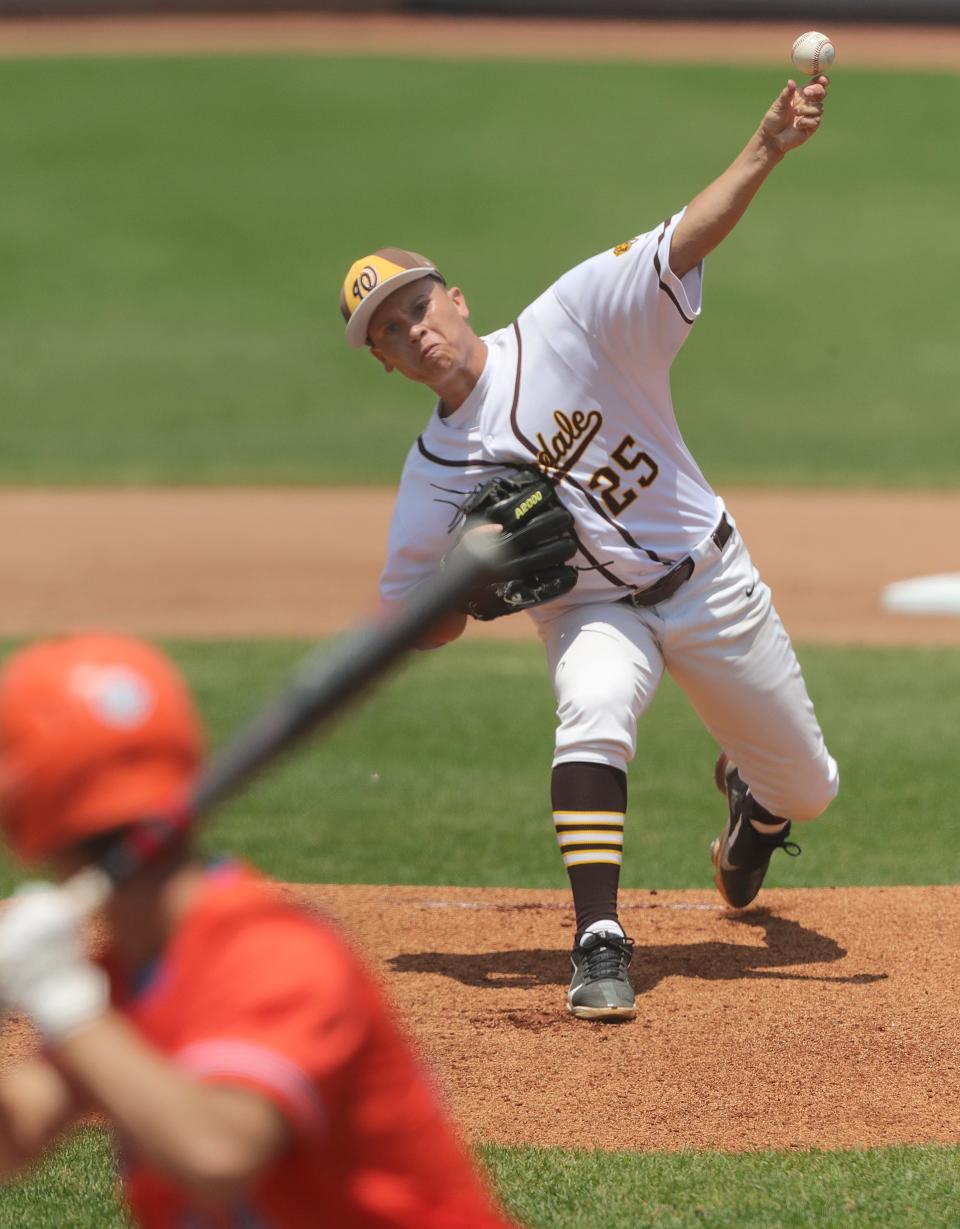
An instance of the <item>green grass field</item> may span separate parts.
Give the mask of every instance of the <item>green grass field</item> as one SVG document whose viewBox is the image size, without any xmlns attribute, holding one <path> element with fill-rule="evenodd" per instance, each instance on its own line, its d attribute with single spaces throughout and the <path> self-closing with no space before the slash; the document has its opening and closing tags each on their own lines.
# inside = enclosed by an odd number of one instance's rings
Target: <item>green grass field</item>
<svg viewBox="0 0 960 1229">
<path fill-rule="evenodd" d="M 420 656 L 318 741 L 295 755 L 225 810 L 209 831 L 208 844 L 249 858 L 280 879 L 305 882 L 375 882 L 561 887 L 567 882 L 553 836 L 548 794 L 554 711 L 547 673 L 538 644 L 471 643 Z M 842 768 L 841 796 L 822 820 L 796 834 L 805 851 L 800 860 L 773 862 L 769 882 L 793 886 L 925 884 L 960 882 L 960 849 L 956 825 L 956 747 L 945 731 L 960 729 L 960 652 L 953 650 L 859 650 L 808 647 L 801 652 L 805 674 L 830 746 Z M 707 847 L 723 820 L 723 805 L 712 784 L 714 746 L 678 688 L 667 680 L 640 726 L 639 750 L 630 772 L 630 812 L 623 875 L 624 886 L 664 888 L 712 887 Z M 280 686 L 307 647 L 290 641 L 171 645 L 198 696 L 216 744 L 242 723 Z"/>
<path fill-rule="evenodd" d="M 531 1229 L 597 1229 L 610 1225 L 625 1229 L 888 1229 L 950 1229 L 957 1224 L 956 1170 L 960 1149 L 919 1147 L 841 1152 L 718 1154 L 641 1154 L 485 1147 L 478 1153 L 508 1208 Z M 112 1194 L 112 1160 L 102 1133 L 88 1129 L 71 1138 L 49 1161 L 15 1187 L 0 1191 L 0 1225 L 28 1229 L 125 1229 L 127 1224 Z"/>
<path fill-rule="evenodd" d="M 466 63 L 268 57 L 223 59 L 3 62 L 0 151 L 7 182 L 0 234 L 0 401 L 4 432 L 0 480 L 9 483 L 392 482 L 432 400 L 345 346 L 336 301 L 340 278 L 354 258 L 389 241 L 426 251 L 466 290 L 481 332 L 504 324 L 563 270 L 590 254 L 654 225 L 694 195 L 738 151 L 783 80 L 778 70 L 607 64 Z M 823 132 L 776 171 L 740 228 L 708 262 L 704 317 L 675 367 L 675 396 L 687 439 L 711 479 L 806 484 L 947 485 L 956 480 L 960 425 L 954 410 L 960 355 L 955 343 L 953 279 L 960 248 L 952 217 L 960 173 L 943 151 L 944 118 L 955 108 L 956 77 L 837 71 Z"/>
</svg>

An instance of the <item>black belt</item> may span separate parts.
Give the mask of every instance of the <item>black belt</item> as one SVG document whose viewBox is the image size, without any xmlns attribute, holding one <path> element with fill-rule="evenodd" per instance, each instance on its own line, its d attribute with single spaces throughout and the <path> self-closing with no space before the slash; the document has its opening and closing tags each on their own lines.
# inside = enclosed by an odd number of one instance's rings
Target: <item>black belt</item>
<svg viewBox="0 0 960 1229">
<path fill-rule="evenodd" d="M 646 607 L 655 605 L 667 599 L 677 592 L 693 573 L 695 566 L 694 559 L 687 555 L 659 580 L 646 588 L 632 593 L 620 600 L 636 607 Z M 724 513 L 710 537 L 721 553 L 733 532 L 733 527 Z"/>
</svg>

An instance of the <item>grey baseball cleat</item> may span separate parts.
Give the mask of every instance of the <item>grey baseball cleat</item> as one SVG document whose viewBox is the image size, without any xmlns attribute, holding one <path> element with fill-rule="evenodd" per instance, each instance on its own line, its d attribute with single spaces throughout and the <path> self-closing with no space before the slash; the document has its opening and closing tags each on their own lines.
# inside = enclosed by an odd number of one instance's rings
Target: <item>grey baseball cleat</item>
<svg viewBox="0 0 960 1229">
<path fill-rule="evenodd" d="M 780 832 L 768 835 L 758 832 L 750 822 L 749 815 L 754 811 L 760 811 L 758 818 L 776 820 L 756 803 L 736 768 L 722 753 L 715 764 L 715 784 L 728 800 L 728 819 L 720 835 L 712 842 L 711 851 L 716 886 L 726 903 L 733 908 L 744 908 L 754 900 L 760 890 L 773 852 L 780 847 L 792 857 L 801 853 L 799 846 L 788 840 L 791 826 L 789 820 Z"/>
<path fill-rule="evenodd" d="M 600 1020 L 631 1020 L 636 1014 L 634 990 L 629 979 L 628 971 L 633 952 L 633 941 L 613 932 L 588 932 L 583 934 L 573 948 L 571 956 L 574 971 L 567 997 L 568 1010 L 577 1018 Z"/>
</svg>

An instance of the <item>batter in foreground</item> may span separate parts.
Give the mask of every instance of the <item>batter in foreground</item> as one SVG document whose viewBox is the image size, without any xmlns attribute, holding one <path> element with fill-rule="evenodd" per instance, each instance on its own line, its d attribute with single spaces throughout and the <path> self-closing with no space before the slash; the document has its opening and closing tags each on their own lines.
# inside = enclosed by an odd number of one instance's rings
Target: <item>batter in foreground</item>
<svg viewBox="0 0 960 1229">
<path fill-rule="evenodd" d="M 82 911 L 68 889 L 46 880 L 25 885 L 0 913 L 0 1015 L 13 1008 L 32 1020 L 42 1044 L 0 1074 L 0 1182 L 13 1178 L 91 1111 L 114 1130 L 129 1223 L 157 1229 L 507 1229 L 441 1102 L 431 1075 L 414 1053 L 373 979 L 330 923 L 295 906 L 250 868 L 226 859 L 211 864 L 193 853 L 190 835 L 184 832 L 163 853 L 116 887 L 100 918 L 105 946 L 96 960 L 87 956 Z M 153 817 L 176 814 L 194 786 L 202 755 L 200 722 L 190 695 L 170 661 L 148 645 L 120 635 L 84 634 L 42 642 L 16 652 L 0 675 L 0 835 L 24 864 L 47 864 L 59 881 L 100 860 L 112 843 L 143 830 Z"/>
<path fill-rule="evenodd" d="M 711 849 L 716 883 L 727 904 L 740 909 L 755 900 L 774 850 L 799 851 L 788 839 L 791 822 L 817 818 L 838 792 L 838 767 L 828 753 L 790 641 L 730 516 L 682 441 L 671 398 L 670 365 L 701 311 L 702 261 L 734 228 L 765 178 L 787 154 L 809 140 L 821 123 L 828 82 L 822 75 L 801 88 L 788 81 L 735 162 L 686 206 L 656 228 L 587 260 L 564 275 L 507 327 L 481 338 L 471 329 L 466 299 L 425 256 L 398 248 L 381 249 L 351 265 L 340 293 L 348 343 L 367 347 L 384 368 L 427 386 L 440 398 L 425 430 L 411 449 L 401 479 L 380 587 L 385 603 L 397 602 L 432 571 L 455 544 L 462 522 L 450 509 L 490 477 L 529 465 L 551 480 L 574 520 L 576 585 L 530 610 L 544 644 L 557 698 L 558 725 L 551 783 L 554 824 L 572 888 L 576 918 L 568 1008 L 581 1019 L 624 1019 L 636 1014 L 629 969 L 633 946 L 618 921 L 617 900 L 627 796 L 627 767 L 635 752 L 637 721 L 650 703 L 666 667 L 722 749 L 714 774 L 728 805 L 727 821 Z M 436 647 L 460 636 L 468 616 L 456 613 L 433 631 L 425 647 Z"/>
</svg>

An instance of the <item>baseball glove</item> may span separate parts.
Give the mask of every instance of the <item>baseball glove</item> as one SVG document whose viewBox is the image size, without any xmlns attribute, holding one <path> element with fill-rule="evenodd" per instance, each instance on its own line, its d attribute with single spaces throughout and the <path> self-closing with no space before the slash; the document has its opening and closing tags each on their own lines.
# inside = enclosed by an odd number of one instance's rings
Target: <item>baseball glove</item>
<svg viewBox="0 0 960 1229">
<path fill-rule="evenodd" d="M 520 467 L 510 473 L 492 478 L 479 485 L 459 508 L 457 519 L 462 519 L 464 533 L 486 522 L 502 526 L 501 542 L 506 545 L 505 560 L 491 580 L 468 593 L 461 609 L 475 619 L 486 621 L 548 602 L 570 591 L 578 580 L 578 571 L 566 563 L 577 551 L 577 543 L 573 533 L 573 517 L 560 501 L 553 483 L 533 467 Z"/>
</svg>

